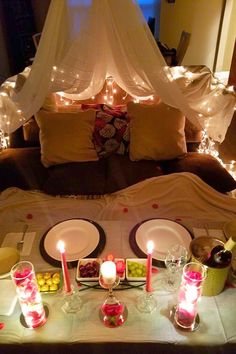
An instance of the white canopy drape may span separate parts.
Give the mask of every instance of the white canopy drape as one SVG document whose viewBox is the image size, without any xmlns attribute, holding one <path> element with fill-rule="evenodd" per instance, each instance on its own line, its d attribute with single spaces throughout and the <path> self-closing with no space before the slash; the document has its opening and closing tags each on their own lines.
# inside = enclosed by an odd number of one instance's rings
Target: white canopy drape
<svg viewBox="0 0 236 354">
<path fill-rule="evenodd" d="M 35 59 L 26 81 L 21 90 L 10 95 L 6 94 L 6 85 L 3 84 L 0 100 L 0 129 L 8 133 L 15 130 L 40 109 L 48 92 L 64 91 L 67 98 L 83 100 L 89 98 L 100 92 L 107 76 L 112 76 L 118 85 L 130 95 L 142 99 L 155 95 L 160 96 L 164 102 L 181 110 L 196 127 L 204 128 L 207 121 L 207 133 L 215 140 L 221 142 L 224 138 L 228 127 L 231 121 L 236 101 L 234 93 L 220 89 L 217 85 L 213 88 L 209 81 L 209 72 L 207 77 L 208 85 L 202 85 L 201 75 L 196 74 L 190 79 L 184 75 L 182 80 L 175 80 L 175 72 L 167 66 L 148 27 L 140 9 L 135 0 L 52 0 L 50 6 Z"/>
</svg>

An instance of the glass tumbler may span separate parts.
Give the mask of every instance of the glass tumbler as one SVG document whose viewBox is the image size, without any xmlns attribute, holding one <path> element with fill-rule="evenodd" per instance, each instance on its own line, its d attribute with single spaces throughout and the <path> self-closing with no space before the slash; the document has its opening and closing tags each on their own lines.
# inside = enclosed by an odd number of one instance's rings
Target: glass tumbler
<svg viewBox="0 0 236 354">
<path fill-rule="evenodd" d="M 199 263 L 191 262 L 184 265 L 183 270 L 182 279 L 178 295 L 178 303 L 176 309 L 175 316 L 175 320 L 176 324 L 184 329 L 194 329 L 197 312 L 197 305 L 199 300 L 201 296 L 203 282 L 206 276 L 206 268 Z"/>
<path fill-rule="evenodd" d="M 38 289 L 35 274 L 34 268 L 32 263 L 27 261 L 21 261 L 13 266 L 11 270 L 11 276 L 14 284 L 16 288 L 16 291 L 21 308 L 27 327 L 32 328 L 36 328 L 43 325 L 46 321 L 46 317 L 45 312 L 40 293 Z"/>
</svg>

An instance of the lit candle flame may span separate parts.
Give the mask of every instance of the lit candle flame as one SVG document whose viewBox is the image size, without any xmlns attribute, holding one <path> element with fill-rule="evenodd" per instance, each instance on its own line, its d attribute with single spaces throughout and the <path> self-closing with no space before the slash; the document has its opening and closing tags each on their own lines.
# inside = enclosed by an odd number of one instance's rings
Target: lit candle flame
<svg viewBox="0 0 236 354">
<path fill-rule="evenodd" d="M 59 240 L 57 244 L 57 249 L 61 252 L 65 252 L 65 243 L 61 240 Z"/>
<path fill-rule="evenodd" d="M 154 248 L 154 245 L 153 240 L 152 242 L 151 240 L 147 242 L 147 252 L 151 254 L 152 253 Z"/>
</svg>

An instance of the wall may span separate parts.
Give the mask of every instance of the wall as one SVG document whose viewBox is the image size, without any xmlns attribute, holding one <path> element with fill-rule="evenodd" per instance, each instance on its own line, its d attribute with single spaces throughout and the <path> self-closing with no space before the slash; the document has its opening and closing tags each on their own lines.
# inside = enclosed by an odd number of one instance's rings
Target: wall
<svg viewBox="0 0 236 354">
<path fill-rule="evenodd" d="M 224 18 L 225 17 L 223 25 L 222 34 L 219 51 L 219 56 L 217 62 L 217 71 L 228 71 L 230 67 L 233 53 L 234 45 L 236 38 L 236 1 L 234 0 L 227 0 L 226 5 L 225 14 Z"/>
<path fill-rule="evenodd" d="M 2 11 L 1 4 L 0 5 L 0 54 L 1 58 L 0 63 L 0 84 L 7 79 L 10 75 L 10 68 L 8 60 L 8 55 L 6 46 L 5 42 L 4 33 L 3 23 L 4 24 Z"/>
<path fill-rule="evenodd" d="M 5 28 L 4 23 L 4 19 L 1 2 L 0 3 L 0 84 L 5 81 L 8 77 L 12 75 L 11 72 L 12 71 L 10 67 L 9 56 L 7 48 L 6 41 L 4 34 L 4 30 Z M 31 0 L 32 7 L 34 12 L 36 25 L 36 28 L 38 32 L 42 31 L 43 26 L 50 2 L 50 0 Z"/>
<path fill-rule="evenodd" d="M 177 0 L 173 3 L 169 3 L 165 0 L 161 0 L 160 32 L 160 40 L 165 43 L 170 47 L 177 47 L 182 30 L 184 30 L 191 33 L 190 43 L 182 64 L 185 65 L 206 65 L 211 69 L 213 68 L 218 30 L 223 0 Z"/>
<path fill-rule="evenodd" d="M 156 21 L 155 22 L 155 37 L 158 38 L 159 38 L 160 20 L 160 8 L 161 0 L 137 0 L 138 3 L 147 22 L 149 17 L 154 17 Z"/>
</svg>

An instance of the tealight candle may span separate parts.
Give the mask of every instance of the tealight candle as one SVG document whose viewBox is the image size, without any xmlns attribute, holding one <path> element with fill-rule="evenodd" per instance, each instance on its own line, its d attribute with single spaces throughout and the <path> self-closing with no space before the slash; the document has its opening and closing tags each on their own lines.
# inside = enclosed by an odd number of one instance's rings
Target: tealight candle
<svg viewBox="0 0 236 354">
<path fill-rule="evenodd" d="M 151 284 L 152 265 L 152 256 L 154 245 L 153 241 L 148 241 L 147 244 L 147 262 L 146 279 L 146 290 L 147 292 L 151 292 L 153 290 Z"/>
<path fill-rule="evenodd" d="M 106 262 L 102 263 L 100 270 L 103 280 L 104 283 L 108 285 L 111 284 L 115 283 L 116 279 L 116 266 L 114 262 L 110 261 L 104 261 Z"/>
<path fill-rule="evenodd" d="M 115 264 L 116 264 L 116 268 L 117 274 L 121 277 L 123 276 L 125 269 L 125 262 L 122 260 L 117 260 Z"/>
<path fill-rule="evenodd" d="M 65 292 L 69 293 L 72 291 L 71 287 L 70 278 L 67 265 L 65 253 L 65 245 L 63 241 L 61 240 L 57 242 L 57 247 L 60 253 L 61 257 L 62 271 L 63 269 L 64 286 Z"/>
<path fill-rule="evenodd" d="M 114 261 L 114 255 L 112 254 L 108 254 L 106 260 L 109 261 Z"/>
</svg>

